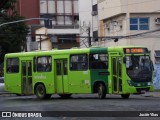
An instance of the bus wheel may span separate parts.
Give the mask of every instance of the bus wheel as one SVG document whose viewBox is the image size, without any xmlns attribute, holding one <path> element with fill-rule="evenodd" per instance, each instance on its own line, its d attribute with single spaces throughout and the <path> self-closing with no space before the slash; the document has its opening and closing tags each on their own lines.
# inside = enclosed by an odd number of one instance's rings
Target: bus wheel
<svg viewBox="0 0 160 120">
<path fill-rule="evenodd" d="M 131 94 L 121 94 L 121 97 L 124 99 L 128 99 L 130 95 Z"/>
<path fill-rule="evenodd" d="M 62 98 L 70 98 L 72 94 L 60 94 L 58 95 Z"/>
<path fill-rule="evenodd" d="M 106 96 L 106 91 L 105 87 L 101 82 L 98 86 L 98 95 L 100 99 L 104 99 Z"/>
<path fill-rule="evenodd" d="M 37 98 L 41 99 L 45 99 L 47 95 L 46 94 L 46 90 L 43 84 L 39 84 L 36 86 L 35 93 L 37 97 Z"/>
</svg>

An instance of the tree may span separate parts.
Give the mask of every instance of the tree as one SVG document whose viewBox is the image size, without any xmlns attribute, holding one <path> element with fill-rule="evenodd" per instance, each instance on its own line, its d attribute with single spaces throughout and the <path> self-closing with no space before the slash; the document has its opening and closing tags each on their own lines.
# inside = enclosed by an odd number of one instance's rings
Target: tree
<svg viewBox="0 0 160 120">
<path fill-rule="evenodd" d="M 19 22 L 19 23 L 10 24 L 6 25 L 0 27 L 0 58 L 0 63 L 4 62 L 3 61 L 4 56 L 6 53 L 10 53 L 19 52 L 25 49 L 26 41 L 26 37 L 29 29 L 28 29 L 27 25 L 23 22 Z M 19 15 L 15 7 L 16 0 L 8 0 L 5 4 L 1 5 L 2 7 L 0 9 L 0 24 L 8 22 L 20 20 L 24 19 L 24 17 Z M 6 1 L 4 0 L 0 0 L 1 1 Z"/>
</svg>

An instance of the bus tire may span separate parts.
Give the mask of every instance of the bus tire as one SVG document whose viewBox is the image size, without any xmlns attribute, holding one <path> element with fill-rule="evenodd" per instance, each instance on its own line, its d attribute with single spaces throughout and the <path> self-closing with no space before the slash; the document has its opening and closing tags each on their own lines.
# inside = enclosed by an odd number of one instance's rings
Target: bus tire
<svg viewBox="0 0 160 120">
<path fill-rule="evenodd" d="M 99 83 L 98 86 L 97 90 L 98 88 L 98 95 L 100 99 L 104 99 L 106 96 L 106 90 L 105 86 L 101 83 Z"/>
<path fill-rule="evenodd" d="M 121 97 L 124 99 L 128 99 L 130 95 L 131 94 L 121 94 Z"/>
<path fill-rule="evenodd" d="M 37 98 L 41 99 L 45 99 L 47 96 L 45 86 L 43 84 L 39 84 L 36 86 L 35 93 L 37 97 Z M 48 95 L 48 97 L 49 97 L 49 96 Z"/>
<path fill-rule="evenodd" d="M 59 94 L 60 97 L 66 99 L 66 98 L 70 98 L 72 94 Z"/>
</svg>

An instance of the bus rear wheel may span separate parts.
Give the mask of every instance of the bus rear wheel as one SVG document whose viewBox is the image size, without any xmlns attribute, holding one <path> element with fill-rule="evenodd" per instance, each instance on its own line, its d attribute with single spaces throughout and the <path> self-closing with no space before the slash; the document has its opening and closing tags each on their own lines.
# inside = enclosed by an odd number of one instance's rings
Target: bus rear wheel
<svg viewBox="0 0 160 120">
<path fill-rule="evenodd" d="M 62 98 L 70 98 L 72 94 L 60 94 L 58 95 Z"/>
<path fill-rule="evenodd" d="M 100 99 L 104 99 L 106 96 L 106 90 L 105 86 L 101 83 L 99 84 L 97 90 L 98 88 L 98 95 Z"/>
<path fill-rule="evenodd" d="M 47 99 L 51 97 L 51 94 L 46 94 L 46 90 L 44 85 L 43 84 L 39 84 L 36 86 L 35 93 L 37 97 L 37 98 L 42 99 Z"/>
<path fill-rule="evenodd" d="M 131 94 L 121 94 L 121 97 L 124 99 L 128 99 L 130 95 Z"/>
</svg>

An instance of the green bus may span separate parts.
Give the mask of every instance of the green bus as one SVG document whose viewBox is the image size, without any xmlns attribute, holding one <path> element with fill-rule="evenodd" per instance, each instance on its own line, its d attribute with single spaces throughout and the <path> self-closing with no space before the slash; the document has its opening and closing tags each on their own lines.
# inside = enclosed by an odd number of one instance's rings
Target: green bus
<svg viewBox="0 0 160 120">
<path fill-rule="evenodd" d="M 52 94 L 57 94 L 64 98 L 70 97 L 73 94 L 81 94 L 98 93 L 98 97 L 102 99 L 105 98 L 106 94 L 118 94 L 125 99 L 129 98 L 130 94 L 140 94 L 144 93 L 148 91 L 153 91 L 153 86 L 152 82 L 153 78 L 153 66 L 152 62 L 150 58 L 150 54 L 147 48 L 138 46 L 118 46 L 114 47 L 97 47 L 85 48 L 81 49 L 77 48 L 62 50 L 40 51 L 16 53 L 5 54 L 4 68 L 5 86 L 5 90 L 11 93 L 19 95 L 27 95 L 34 94 L 40 99 L 50 98 Z"/>
</svg>

